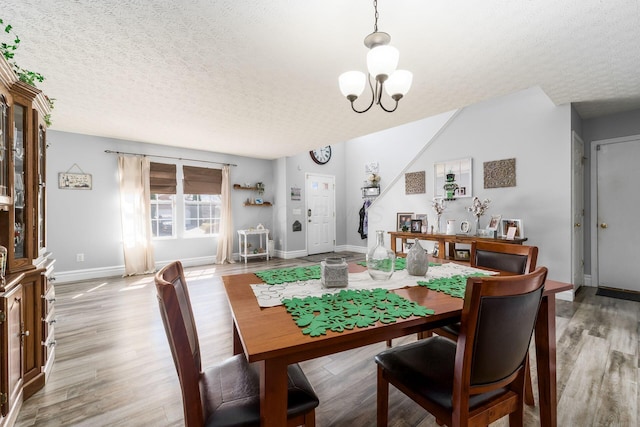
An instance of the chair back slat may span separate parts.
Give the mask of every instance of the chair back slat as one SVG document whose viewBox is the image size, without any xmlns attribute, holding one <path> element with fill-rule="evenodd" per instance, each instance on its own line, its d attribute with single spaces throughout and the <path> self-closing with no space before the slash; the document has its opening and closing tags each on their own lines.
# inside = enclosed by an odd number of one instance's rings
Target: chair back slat
<svg viewBox="0 0 640 427">
<path fill-rule="evenodd" d="M 181 386 L 185 420 L 186 426 L 200 426 L 204 424 L 205 412 L 199 382 L 201 374 L 201 358 L 198 337 L 187 286 L 182 265 L 178 260 L 167 265 L 156 274 L 155 281 L 160 311 Z"/>
<path fill-rule="evenodd" d="M 524 274 L 532 272 L 536 267 L 538 251 L 538 247 L 505 243 L 477 241 L 472 243 L 470 265 L 474 267 L 482 267 L 509 272 L 517 274 Z"/>
<path fill-rule="evenodd" d="M 456 360 L 466 365 L 462 370 L 463 380 L 472 387 L 485 386 L 506 381 L 524 366 L 534 328 L 546 278 L 547 270 L 544 266 L 532 273 L 524 275 L 483 278 L 473 277 L 468 278 L 462 317 Z"/>
</svg>

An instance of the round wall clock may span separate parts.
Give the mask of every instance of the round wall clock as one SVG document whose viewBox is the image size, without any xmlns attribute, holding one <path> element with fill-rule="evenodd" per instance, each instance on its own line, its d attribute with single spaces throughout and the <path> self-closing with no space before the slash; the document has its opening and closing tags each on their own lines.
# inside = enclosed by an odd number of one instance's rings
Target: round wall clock
<svg viewBox="0 0 640 427">
<path fill-rule="evenodd" d="M 328 145 L 318 149 L 310 151 L 310 155 L 314 162 L 321 165 L 328 163 L 331 158 L 331 146 Z"/>
</svg>

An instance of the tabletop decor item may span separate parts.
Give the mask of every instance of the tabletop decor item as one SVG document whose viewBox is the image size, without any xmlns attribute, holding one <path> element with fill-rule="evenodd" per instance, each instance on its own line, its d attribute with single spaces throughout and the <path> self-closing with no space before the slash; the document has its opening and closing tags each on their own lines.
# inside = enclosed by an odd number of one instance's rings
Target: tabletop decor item
<svg viewBox="0 0 640 427">
<path fill-rule="evenodd" d="M 432 206 L 437 216 L 436 228 L 435 232 L 439 234 L 442 230 L 441 221 L 441 216 L 444 211 L 446 207 L 444 199 L 440 198 L 434 198 L 432 204 Z"/>
<path fill-rule="evenodd" d="M 344 257 L 326 257 L 321 263 L 321 283 L 323 287 L 330 288 L 343 288 L 348 286 L 348 266 Z"/>
<path fill-rule="evenodd" d="M 406 259 L 406 268 L 409 275 L 416 276 L 425 276 L 427 272 L 429 265 L 429 261 L 427 253 L 420 244 L 418 239 L 415 239 L 415 242 L 407 254 Z"/>
<path fill-rule="evenodd" d="M 386 280 L 390 279 L 394 272 L 395 268 L 395 261 L 396 257 L 394 252 L 388 249 L 384 245 L 384 230 L 376 230 L 376 245 L 368 252 L 366 257 L 367 267 L 370 277 L 375 280 Z"/>
<path fill-rule="evenodd" d="M 472 204 L 471 206 L 467 207 L 467 210 L 472 213 L 475 217 L 476 225 L 476 234 L 480 228 L 480 218 L 485 212 L 488 208 L 490 203 L 490 199 L 485 199 L 482 201 L 477 197 L 473 197 Z"/>
</svg>

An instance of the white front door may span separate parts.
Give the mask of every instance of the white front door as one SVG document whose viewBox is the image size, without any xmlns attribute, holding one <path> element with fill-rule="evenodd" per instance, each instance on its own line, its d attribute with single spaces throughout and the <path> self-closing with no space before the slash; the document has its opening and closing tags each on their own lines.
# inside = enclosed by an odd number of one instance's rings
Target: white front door
<svg viewBox="0 0 640 427">
<path fill-rule="evenodd" d="M 640 283 L 635 265 L 640 237 L 640 226 L 637 221 L 640 204 L 640 191 L 638 186 L 640 181 L 640 168 L 638 164 L 640 157 L 640 137 L 618 138 L 600 142 L 595 146 L 597 175 L 597 221 L 596 225 L 597 243 L 598 286 L 634 291 L 640 292 Z"/>
<path fill-rule="evenodd" d="M 572 245 L 572 280 L 574 291 L 583 285 L 584 279 L 584 197 L 584 144 L 581 138 L 573 131 L 572 146 L 572 212 L 573 222 Z"/>
<path fill-rule="evenodd" d="M 307 231 L 307 250 L 309 255 L 327 252 L 333 252 L 335 247 L 335 177 L 323 175 L 307 174 L 306 179 Z"/>
</svg>

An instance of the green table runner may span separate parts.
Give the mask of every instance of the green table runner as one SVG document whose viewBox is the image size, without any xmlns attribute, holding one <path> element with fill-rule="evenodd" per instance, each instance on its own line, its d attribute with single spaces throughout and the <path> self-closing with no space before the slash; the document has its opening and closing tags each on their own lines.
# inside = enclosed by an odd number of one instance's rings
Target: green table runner
<svg viewBox="0 0 640 427">
<path fill-rule="evenodd" d="M 434 310 L 421 306 L 398 295 L 383 289 L 374 289 L 372 290 L 343 290 L 335 294 L 326 294 L 319 297 L 311 297 L 286 299 L 282 301 L 287 310 L 292 316 L 297 325 L 302 328 L 302 333 L 313 337 L 323 335 L 329 330 L 336 332 L 353 329 L 355 327 L 363 328 L 374 325 L 378 321 L 385 323 L 394 323 L 399 317 L 406 318 L 412 316 L 426 316 L 434 313 Z"/>
<path fill-rule="evenodd" d="M 416 282 L 421 286 L 424 286 L 431 290 L 433 290 L 445 293 L 453 297 L 464 298 L 465 294 L 467 278 L 472 277 L 489 276 L 486 274 L 478 273 L 467 275 L 456 275 L 451 277 L 434 279 L 427 281 L 420 281 Z"/>
<path fill-rule="evenodd" d="M 255 272 L 254 274 L 264 281 L 263 282 L 271 285 L 278 284 L 301 281 L 305 281 L 315 279 L 319 280 L 321 278 L 320 265 L 312 265 L 305 267 L 296 267 L 266 270 Z"/>
<path fill-rule="evenodd" d="M 395 261 L 395 267 L 394 271 L 402 270 L 406 268 L 406 258 L 397 257 Z M 357 263 L 359 265 L 366 267 L 367 265 L 366 261 L 362 261 Z"/>
</svg>

